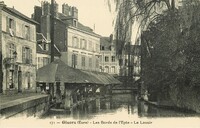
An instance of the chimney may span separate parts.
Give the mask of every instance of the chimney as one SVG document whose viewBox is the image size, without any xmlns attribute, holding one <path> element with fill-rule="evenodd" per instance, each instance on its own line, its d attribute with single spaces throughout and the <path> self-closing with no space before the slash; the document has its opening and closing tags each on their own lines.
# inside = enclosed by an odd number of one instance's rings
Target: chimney
<svg viewBox="0 0 200 128">
<path fill-rule="evenodd" d="M 113 41 L 113 34 L 111 34 L 110 37 L 110 43 L 114 42 Z"/>
<path fill-rule="evenodd" d="M 72 7 L 72 17 L 78 20 L 78 9 L 76 7 Z"/>
<path fill-rule="evenodd" d="M 51 6 L 50 8 L 50 3 L 46 1 L 43 1 L 42 4 L 42 15 L 50 15 L 50 10 Z"/>
<path fill-rule="evenodd" d="M 4 3 L 4 1 L 0 1 L 0 8 L 2 8 L 6 6 Z"/>
<path fill-rule="evenodd" d="M 64 3 L 62 6 L 62 13 L 67 16 L 70 16 L 71 14 L 71 7 L 67 4 Z"/>
<path fill-rule="evenodd" d="M 58 17 L 58 5 L 55 1 L 54 6 L 54 16 L 57 17 Z"/>
</svg>

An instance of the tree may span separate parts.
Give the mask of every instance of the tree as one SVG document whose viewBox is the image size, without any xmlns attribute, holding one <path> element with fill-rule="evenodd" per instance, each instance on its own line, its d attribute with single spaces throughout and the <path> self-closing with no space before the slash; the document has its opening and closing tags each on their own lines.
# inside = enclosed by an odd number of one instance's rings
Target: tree
<svg viewBox="0 0 200 128">
<path fill-rule="evenodd" d="M 116 7 L 117 15 L 115 23 L 115 31 L 116 39 L 121 41 L 118 43 L 122 43 L 124 47 L 126 43 L 126 42 L 130 42 L 132 31 L 132 27 L 134 23 L 134 22 L 138 22 L 140 25 L 139 24 L 139 29 L 141 29 L 145 30 L 149 23 L 156 18 L 156 17 L 161 15 L 160 11 L 163 11 L 163 8 L 166 7 L 164 10 L 175 10 L 175 0 L 114 0 L 115 5 Z M 108 0 L 108 5 L 111 11 L 111 4 L 112 0 Z M 159 7 L 159 11 L 155 9 Z"/>
</svg>

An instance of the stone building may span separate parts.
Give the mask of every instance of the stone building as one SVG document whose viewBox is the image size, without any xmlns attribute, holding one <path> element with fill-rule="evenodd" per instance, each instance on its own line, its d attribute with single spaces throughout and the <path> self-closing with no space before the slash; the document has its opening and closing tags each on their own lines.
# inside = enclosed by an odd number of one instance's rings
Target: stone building
<svg viewBox="0 0 200 128">
<path fill-rule="evenodd" d="M 4 92 L 19 92 L 33 89 L 34 90 L 36 82 L 35 83 L 36 75 L 36 26 L 38 23 L 19 12 L 13 8 L 7 7 L 2 1 L 0 4 L 0 44 L 1 62 L 1 69 L 0 69 L 2 73 L 1 79 L 0 81 L 2 82 L 1 89 Z"/>
<path fill-rule="evenodd" d="M 63 4 L 62 7 L 62 13 L 59 13 L 59 16 L 61 20 L 67 24 L 66 35 L 67 33 L 67 53 L 66 55 L 61 57 L 69 66 L 80 69 L 94 71 L 99 71 L 99 65 L 100 45 L 100 35 L 94 33 L 92 29 L 88 27 L 81 24 L 78 20 L 78 9 L 75 7 L 68 6 L 67 4 Z"/>
<path fill-rule="evenodd" d="M 62 13 L 58 12 L 58 4 L 54 3 L 54 36 L 54 42 L 56 51 L 57 51 L 61 54 L 60 58 L 68 65 L 75 68 L 79 69 L 95 71 L 99 71 L 99 66 L 100 44 L 100 35 L 94 33 L 92 29 L 88 27 L 81 24 L 78 20 L 78 9 L 75 7 L 68 6 L 67 4 L 63 4 L 62 7 Z M 47 2 L 43 2 L 41 7 L 35 7 L 35 10 L 33 15 L 35 20 L 38 20 L 41 29 L 38 29 L 44 36 L 47 40 L 50 40 L 51 20 L 50 16 L 51 14 L 51 4 Z"/>
<path fill-rule="evenodd" d="M 113 40 L 113 36 L 111 33 L 110 37 L 102 37 L 100 40 L 100 55 L 101 53 L 100 60 L 100 70 L 101 72 L 105 72 L 116 76 L 119 76 L 119 68 L 120 70 L 119 64 L 119 60 L 116 53 L 116 41 Z"/>
<path fill-rule="evenodd" d="M 36 35 L 37 39 L 37 69 L 42 67 L 50 63 L 51 61 L 51 27 L 51 15 L 50 8 L 51 6 L 49 2 L 44 1 L 43 3 L 42 1 L 42 5 L 41 7 L 37 6 L 34 7 L 34 12 L 32 16 L 32 20 L 33 19 L 39 23 L 37 26 L 37 31 Z M 66 26 L 64 22 L 63 22 L 55 16 L 54 21 L 55 22 L 54 27 L 54 52 L 54 59 L 56 59 L 60 58 L 61 54 L 60 52 L 66 52 L 66 47 L 62 47 L 67 44 L 65 44 L 65 32 Z M 56 4 L 55 2 L 55 8 L 59 7 L 58 6 L 57 2 Z M 55 12 L 57 12 L 56 10 Z M 61 47 L 58 47 L 59 46 Z"/>
</svg>

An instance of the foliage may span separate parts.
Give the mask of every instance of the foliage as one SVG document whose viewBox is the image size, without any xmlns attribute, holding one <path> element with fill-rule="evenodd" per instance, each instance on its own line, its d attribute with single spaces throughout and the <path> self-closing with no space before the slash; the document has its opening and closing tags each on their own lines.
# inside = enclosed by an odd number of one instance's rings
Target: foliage
<svg viewBox="0 0 200 128">
<path fill-rule="evenodd" d="M 192 87 L 200 84 L 200 17 L 200 4 L 199 0 L 184 1 L 183 5 L 179 8 L 175 8 L 175 0 L 115 0 L 116 10 L 118 13 L 115 24 L 116 38 L 119 42 L 121 47 L 121 51 L 123 51 L 123 47 L 126 43 L 130 41 L 131 30 L 134 23 L 138 21 L 140 28 L 139 28 L 142 32 L 141 38 L 142 46 L 142 76 L 143 80 L 149 91 L 163 93 L 168 92 L 170 87 L 179 86 L 187 86 Z"/>
<path fill-rule="evenodd" d="M 143 75 L 146 86 L 151 90 L 157 91 L 161 93 L 165 93 L 169 91 L 169 87 L 176 86 L 188 86 L 192 87 L 195 85 L 200 84 L 200 32 L 199 34 L 200 28 L 200 22 L 199 18 L 200 14 L 196 11 L 200 9 L 200 4 L 198 3 L 193 4 L 189 3 L 185 3 L 186 7 L 175 11 L 175 10 L 172 11 L 170 10 L 164 13 L 161 17 L 157 17 L 156 22 L 151 22 L 148 27 L 147 31 L 143 32 L 143 47 L 143 52 L 144 56 L 143 61 Z M 187 15 L 183 12 L 189 12 L 189 15 Z"/>
</svg>

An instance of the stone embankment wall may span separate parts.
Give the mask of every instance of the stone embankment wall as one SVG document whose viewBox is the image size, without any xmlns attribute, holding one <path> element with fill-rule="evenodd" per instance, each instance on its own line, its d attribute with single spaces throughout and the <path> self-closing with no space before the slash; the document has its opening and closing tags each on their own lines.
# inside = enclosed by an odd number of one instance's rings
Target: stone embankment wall
<svg viewBox="0 0 200 128">
<path fill-rule="evenodd" d="M 0 110 L 1 114 L 0 118 L 8 118 L 24 116 L 29 117 L 33 116 L 34 117 L 38 117 L 44 114 L 48 111 L 49 107 L 49 96 L 47 95 L 36 95 L 38 96 L 33 96 L 25 98 L 23 98 L 13 101 L 3 104 L 0 106 Z"/>
</svg>

